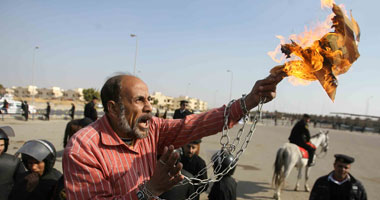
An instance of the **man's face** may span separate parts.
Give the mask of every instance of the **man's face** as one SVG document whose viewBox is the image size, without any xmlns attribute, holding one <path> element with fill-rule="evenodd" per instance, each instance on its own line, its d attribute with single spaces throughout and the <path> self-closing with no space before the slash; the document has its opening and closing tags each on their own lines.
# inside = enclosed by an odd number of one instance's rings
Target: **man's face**
<svg viewBox="0 0 380 200">
<path fill-rule="evenodd" d="M 0 139 L 0 154 L 1 156 L 5 148 L 5 140 L 4 139 Z"/>
<path fill-rule="evenodd" d="M 188 103 L 181 103 L 180 107 L 181 107 L 182 110 L 186 109 L 188 105 Z"/>
<path fill-rule="evenodd" d="M 152 107 L 150 103 L 150 98 L 148 90 L 146 84 L 139 79 L 134 77 L 130 77 L 128 78 L 123 78 L 121 82 L 121 86 L 120 97 L 118 119 L 119 117 L 119 129 L 125 133 L 127 137 L 136 138 L 145 138 L 149 133 L 149 129 L 150 121 L 152 117 L 151 113 L 152 111 Z"/>
<path fill-rule="evenodd" d="M 196 154 L 196 152 L 197 152 L 199 148 L 199 144 L 188 144 L 184 146 L 183 145 L 184 154 L 185 156 L 190 158 Z"/>
<path fill-rule="evenodd" d="M 312 120 L 309 118 L 305 118 L 305 122 L 308 123 Z"/>
<path fill-rule="evenodd" d="M 334 178 L 341 181 L 342 180 L 344 180 L 347 176 L 349 172 L 351 165 L 349 164 L 338 161 L 337 160 L 334 164 Z"/>
<path fill-rule="evenodd" d="M 44 172 L 45 168 L 45 162 L 41 161 L 39 161 L 33 158 L 29 158 L 27 162 L 28 170 L 29 168 L 31 172 L 34 172 L 39 174 L 39 176 L 42 176 Z"/>
</svg>

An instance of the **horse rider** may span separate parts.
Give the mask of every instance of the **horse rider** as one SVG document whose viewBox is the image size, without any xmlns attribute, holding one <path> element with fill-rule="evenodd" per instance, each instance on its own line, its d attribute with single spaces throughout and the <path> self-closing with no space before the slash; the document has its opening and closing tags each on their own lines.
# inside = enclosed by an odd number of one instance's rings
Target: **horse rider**
<svg viewBox="0 0 380 200">
<path fill-rule="evenodd" d="M 310 133 L 308 127 L 308 122 L 309 124 L 311 118 L 308 114 L 304 114 L 301 120 L 297 122 L 291 131 L 291 134 L 289 138 L 289 142 L 297 145 L 303 148 L 308 151 L 309 157 L 307 166 L 312 166 L 316 164 L 313 162 L 315 150 L 315 147 L 311 146 L 310 139 Z"/>
</svg>

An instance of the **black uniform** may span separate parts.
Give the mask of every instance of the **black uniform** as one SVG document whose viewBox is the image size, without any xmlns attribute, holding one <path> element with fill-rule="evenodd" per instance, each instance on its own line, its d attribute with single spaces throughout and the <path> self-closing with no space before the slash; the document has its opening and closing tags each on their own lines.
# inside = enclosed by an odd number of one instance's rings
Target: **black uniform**
<svg viewBox="0 0 380 200">
<path fill-rule="evenodd" d="M 9 195 L 16 180 L 17 179 L 26 171 L 21 163 L 20 159 L 12 155 L 6 153 L 2 153 L 0 156 L 0 200 L 7 200 Z"/>
<path fill-rule="evenodd" d="M 39 182 L 37 186 L 33 191 L 29 192 L 26 189 L 27 182 L 25 178 L 27 175 L 31 173 L 32 172 L 27 172 L 22 175 L 17 181 L 9 197 L 9 200 L 37 200 L 35 199 L 42 200 L 50 200 L 53 194 L 56 185 L 58 181 L 61 177 L 63 175 L 59 171 L 54 168 L 50 170 L 45 174 L 39 178 Z"/>
<path fill-rule="evenodd" d="M 182 185 L 180 184 L 173 187 L 173 188 L 166 192 L 161 195 L 160 194 L 160 198 L 168 200 L 184 200 L 191 196 L 190 195 L 194 193 L 194 186 L 188 183 L 184 185 Z M 181 170 L 181 174 L 187 177 L 192 178 L 193 176 L 192 174 L 183 169 Z"/>
<path fill-rule="evenodd" d="M 50 118 L 51 107 L 50 104 L 48 104 L 46 110 L 46 120 L 49 120 Z"/>
<path fill-rule="evenodd" d="M 289 138 L 289 142 L 297 145 L 307 150 L 309 155 L 309 157 L 308 164 L 312 163 L 314 155 L 315 149 L 308 145 L 306 143 L 310 141 L 310 132 L 309 132 L 307 123 L 306 123 L 303 119 L 298 122 L 295 125 L 291 131 L 291 134 Z"/>
<path fill-rule="evenodd" d="M 84 117 L 86 117 L 92 119 L 94 121 L 96 121 L 98 117 L 97 112 L 95 108 L 95 105 L 92 101 L 88 103 L 85 106 L 84 113 Z"/>
<path fill-rule="evenodd" d="M 173 116 L 173 119 L 182 119 L 186 117 L 188 115 L 193 114 L 193 113 L 186 109 L 185 110 L 181 112 L 181 111 L 180 109 L 176 109 Z"/>
<path fill-rule="evenodd" d="M 206 167 L 206 163 L 205 162 L 202 158 L 195 154 L 190 158 L 188 157 L 183 155 L 181 158 L 181 162 L 183 165 L 183 169 L 184 169 L 189 172 L 194 176 L 198 175 L 198 174 L 202 169 Z M 204 174 L 196 178 L 198 178 L 202 180 L 207 179 L 207 170 Z M 196 190 L 197 190 L 198 187 L 197 186 L 193 189 Z M 198 197 L 193 199 L 199 199 L 199 194 Z M 205 189 L 206 191 L 208 186 L 206 186 Z"/>
<path fill-rule="evenodd" d="M 28 121 L 29 111 L 29 105 L 27 103 L 23 103 L 21 107 L 23 111 L 23 115 L 24 115 L 26 121 Z"/>
<path fill-rule="evenodd" d="M 339 185 L 329 180 L 328 177 L 332 172 L 330 174 L 322 177 L 318 178 L 314 185 L 310 194 L 309 200 L 367 200 L 366 192 L 363 186 L 360 181 L 356 179 L 349 173 L 350 179 L 341 185 Z"/>
<path fill-rule="evenodd" d="M 236 200 L 236 192 L 237 184 L 235 180 L 230 176 L 225 176 L 218 182 L 214 183 L 208 196 L 209 200 Z"/>
<path fill-rule="evenodd" d="M 74 120 L 75 110 L 75 105 L 72 105 L 72 106 L 70 110 L 69 114 L 72 120 Z"/>
</svg>

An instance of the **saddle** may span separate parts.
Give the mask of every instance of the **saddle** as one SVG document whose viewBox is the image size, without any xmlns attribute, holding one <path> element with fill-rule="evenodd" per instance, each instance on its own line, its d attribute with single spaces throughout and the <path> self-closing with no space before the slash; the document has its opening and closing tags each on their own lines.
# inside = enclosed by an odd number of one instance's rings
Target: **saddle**
<svg viewBox="0 0 380 200">
<path fill-rule="evenodd" d="M 309 154 L 308 154 L 307 150 L 299 146 L 298 147 L 301 153 L 302 157 L 303 158 L 309 159 L 307 158 L 309 158 Z M 309 142 L 305 143 L 315 149 L 316 149 L 315 145 L 313 145 L 313 144 Z"/>
</svg>

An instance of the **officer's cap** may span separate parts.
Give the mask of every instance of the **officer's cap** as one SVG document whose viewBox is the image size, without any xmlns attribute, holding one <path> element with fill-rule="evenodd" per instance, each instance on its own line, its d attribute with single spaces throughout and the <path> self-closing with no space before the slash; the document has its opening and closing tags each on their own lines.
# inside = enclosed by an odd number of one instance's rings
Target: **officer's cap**
<svg viewBox="0 0 380 200">
<path fill-rule="evenodd" d="M 183 104 L 188 103 L 188 101 L 186 100 L 181 100 L 180 103 Z"/>
<path fill-rule="evenodd" d="M 354 158 L 347 155 L 341 154 L 336 154 L 334 155 L 336 159 L 335 162 L 338 161 L 343 163 L 350 164 L 354 162 L 355 160 Z"/>
</svg>

